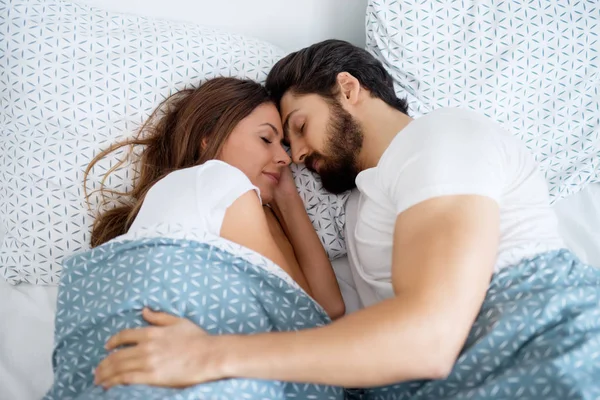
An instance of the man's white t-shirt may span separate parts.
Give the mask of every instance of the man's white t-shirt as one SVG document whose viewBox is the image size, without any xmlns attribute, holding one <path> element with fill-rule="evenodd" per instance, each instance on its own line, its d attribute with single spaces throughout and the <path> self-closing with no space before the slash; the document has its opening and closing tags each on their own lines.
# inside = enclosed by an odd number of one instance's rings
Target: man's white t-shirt
<svg viewBox="0 0 600 400">
<path fill-rule="evenodd" d="M 410 122 L 393 140 L 382 156 L 377 166 L 361 172 L 356 179 L 357 190 L 350 198 L 346 211 L 348 254 L 358 292 L 364 307 L 393 296 L 391 281 L 392 253 L 394 226 L 398 214 L 419 203 L 435 197 L 449 195 L 482 195 L 495 200 L 500 206 L 500 239 L 495 269 L 499 270 L 542 252 L 564 247 L 554 212 L 550 206 L 547 185 L 532 155 L 520 141 L 491 120 L 472 111 L 448 108 L 437 110 Z"/>
<path fill-rule="evenodd" d="M 154 226 L 176 226 L 180 229 L 188 230 L 214 236 L 220 236 L 221 226 L 227 209 L 238 197 L 251 190 L 255 190 L 260 199 L 259 189 L 253 185 L 247 176 L 240 170 L 224 162 L 216 160 L 210 160 L 200 165 L 172 172 L 153 185 L 146 195 L 140 210 L 128 232 L 130 234 L 142 229 L 147 229 Z"/>
</svg>

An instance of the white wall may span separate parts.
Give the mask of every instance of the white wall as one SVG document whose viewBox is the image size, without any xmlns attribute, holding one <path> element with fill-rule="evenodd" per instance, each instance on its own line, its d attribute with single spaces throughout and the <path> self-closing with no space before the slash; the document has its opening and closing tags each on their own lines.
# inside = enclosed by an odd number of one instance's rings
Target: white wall
<svg viewBox="0 0 600 400">
<path fill-rule="evenodd" d="M 195 0 L 79 0 L 77 1 L 110 10 L 167 19 L 193 22 L 234 32 L 253 36 L 270 42 L 288 51 L 293 51 L 319 41 L 330 38 L 344 39 L 363 48 L 365 43 L 365 32 L 364 25 L 367 0 Z"/>
</svg>

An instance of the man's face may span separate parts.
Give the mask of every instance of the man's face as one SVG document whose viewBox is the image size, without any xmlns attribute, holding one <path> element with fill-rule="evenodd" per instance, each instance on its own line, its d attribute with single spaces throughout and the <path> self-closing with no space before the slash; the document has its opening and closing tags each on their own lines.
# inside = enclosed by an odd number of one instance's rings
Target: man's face
<svg viewBox="0 0 600 400">
<path fill-rule="evenodd" d="M 298 163 L 304 163 L 308 169 L 320 175 L 324 189 L 334 193 L 341 193 L 355 187 L 355 179 L 359 172 L 358 158 L 363 142 L 363 134 L 360 124 L 336 101 L 327 101 L 317 94 L 296 95 L 289 91 L 281 99 L 281 111 L 284 134 L 291 147 L 293 162 Z"/>
</svg>

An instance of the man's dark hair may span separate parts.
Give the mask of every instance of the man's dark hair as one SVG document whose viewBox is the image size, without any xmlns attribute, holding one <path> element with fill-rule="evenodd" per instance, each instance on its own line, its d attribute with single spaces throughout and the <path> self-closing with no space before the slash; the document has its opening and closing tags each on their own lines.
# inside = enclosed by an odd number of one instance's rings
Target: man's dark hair
<svg viewBox="0 0 600 400">
<path fill-rule="evenodd" d="M 337 75 L 342 72 L 348 72 L 358 80 L 361 86 L 369 90 L 372 96 L 380 99 L 392 107 L 408 115 L 408 106 L 406 100 L 397 98 L 393 85 L 393 79 L 383 66 L 381 62 L 365 50 L 341 40 L 326 40 L 288 55 L 276 63 L 268 75 L 266 82 L 266 87 L 278 108 L 283 95 L 291 88 L 295 94 L 318 94 L 328 100 L 334 100 L 338 94 L 336 83 Z"/>
</svg>

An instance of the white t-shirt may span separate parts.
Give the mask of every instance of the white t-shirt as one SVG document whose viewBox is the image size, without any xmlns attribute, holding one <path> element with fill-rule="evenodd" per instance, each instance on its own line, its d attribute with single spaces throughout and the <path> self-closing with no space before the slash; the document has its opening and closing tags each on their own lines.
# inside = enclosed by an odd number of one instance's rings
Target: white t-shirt
<svg viewBox="0 0 600 400">
<path fill-rule="evenodd" d="M 521 260 L 539 253 L 565 247 L 559 232 L 557 219 L 549 203 L 547 184 L 532 155 L 520 141 L 491 120 L 472 111 L 447 108 L 437 110 L 414 120 L 397 135 L 383 154 L 377 166 L 361 172 L 356 179 L 357 189 L 347 204 L 346 224 L 349 259 L 361 301 L 366 306 L 393 296 L 391 281 L 391 269 L 394 225 L 398 214 L 422 201 L 439 196 L 469 194 L 486 196 L 495 200 L 500 206 L 500 239 L 495 269 L 500 269 L 517 263 Z"/>
<path fill-rule="evenodd" d="M 216 160 L 210 160 L 201 165 L 172 172 L 152 186 L 146 195 L 140 210 L 129 230 L 128 234 L 157 225 L 171 225 L 190 229 L 196 232 L 203 232 L 210 235 L 219 236 L 226 209 L 239 197 L 250 190 L 255 190 L 260 197 L 260 190 L 252 184 L 247 176 L 238 169 L 224 162 Z"/>
<path fill-rule="evenodd" d="M 153 185 L 148 192 L 139 212 L 127 233 L 113 240 L 118 241 L 137 240 L 155 238 L 164 238 L 180 240 L 189 240 L 208 244 L 245 260 L 257 267 L 261 268 L 283 280 L 293 287 L 302 290 L 298 284 L 282 269 L 270 260 L 255 251 L 221 237 L 220 232 L 226 210 L 237 199 L 249 190 L 255 190 L 260 200 L 260 192 L 240 170 L 222 161 L 210 160 L 201 165 L 172 172 Z"/>
</svg>

